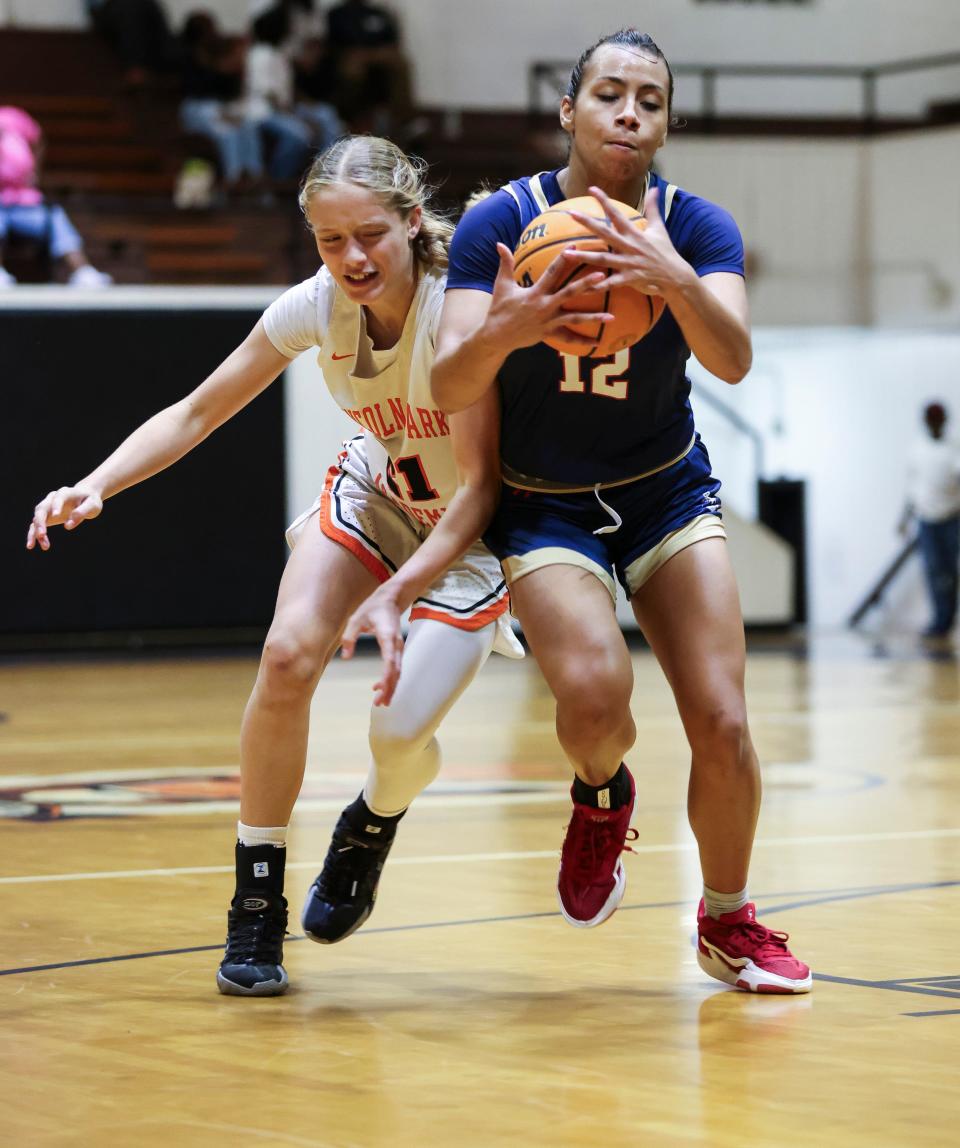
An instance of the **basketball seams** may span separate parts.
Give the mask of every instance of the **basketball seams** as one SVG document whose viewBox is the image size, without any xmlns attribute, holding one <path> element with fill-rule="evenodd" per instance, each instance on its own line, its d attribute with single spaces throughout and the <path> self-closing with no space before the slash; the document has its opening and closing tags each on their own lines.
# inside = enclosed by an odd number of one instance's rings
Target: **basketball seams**
<svg viewBox="0 0 960 1148">
<path fill-rule="evenodd" d="M 515 272 L 519 270 L 525 260 L 549 248 L 563 244 L 572 245 L 583 239 L 593 240 L 610 251 L 610 246 L 604 243 L 599 237 L 587 232 L 582 233 L 546 242 L 540 242 L 535 248 L 524 253 L 514 265 Z"/>
<path fill-rule="evenodd" d="M 657 305 L 663 301 L 625 287 L 611 288 L 602 282 L 590 289 L 579 310 L 571 307 L 565 326 L 543 340 L 547 345 L 560 352 L 582 357 L 605 357 L 641 339 L 655 324 L 660 315 Z M 527 239 L 515 247 L 514 279 L 519 283 L 523 278 L 528 286 L 537 281 L 557 257 L 557 248 L 587 252 L 616 253 L 615 245 L 589 230 L 573 217 L 574 213 L 609 223 L 609 216 L 595 214 L 600 206 L 588 196 L 546 208 L 524 226 L 522 234 Z M 582 275 L 600 269 L 581 260 L 564 273 L 558 289 L 565 287 Z M 586 328 L 579 317 L 582 312 L 614 311 L 614 320 L 598 322 L 596 332 Z M 645 226 L 644 215 L 624 205 L 618 205 L 627 219 L 640 230 Z M 574 332 L 588 340 L 586 345 L 572 343 Z M 615 273 L 608 267 L 604 275 L 607 280 Z M 549 214 L 568 218 L 548 219 Z"/>
<path fill-rule="evenodd" d="M 613 247 L 608 244 L 604 244 L 602 238 L 589 231 L 584 230 L 578 233 L 566 236 L 562 238 L 539 243 L 533 250 L 525 252 L 515 264 L 515 270 L 519 270 L 525 260 L 535 254 L 548 248 L 562 244 L 573 244 L 582 239 L 593 240 L 605 246 L 608 252 L 613 252 Z M 550 214 L 562 214 L 572 218 L 572 213 L 568 210 L 555 207 L 543 212 L 537 218 Z M 637 214 L 629 218 L 629 222 L 635 223 L 645 218 L 641 215 Z M 592 217 L 604 222 L 609 224 L 609 217 Z"/>
<path fill-rule="evenodd" d="M 583 270 L 589 270 L 589 265 L 582 263 L 575 267 L 571 273 L 561 283 L 558 289 L 565 287 Z M 587 354 L 592 353 L 602 340 L 606 324 L 601 321 L 597 333 L 593 336 L 595 343 Z M 608 310 L 610 293 L 608 288 L 603 293 L 603 301 L 600 309 L 605 312 Z M 571 310 L 570 315 L 574 316 L 578 313 Z M 608 245 L 607 250 L 612 252 L 612 248 Z M 609 270 L 606 277 L 610 276 Z"/>
<path fill-rule="evenodd" d="M 558 290 L 562 289 L 572 282 L 577 275 L 589 265 L 582 263 L 573 268 L 569 275 L 558 285 Z"/>
</svg>

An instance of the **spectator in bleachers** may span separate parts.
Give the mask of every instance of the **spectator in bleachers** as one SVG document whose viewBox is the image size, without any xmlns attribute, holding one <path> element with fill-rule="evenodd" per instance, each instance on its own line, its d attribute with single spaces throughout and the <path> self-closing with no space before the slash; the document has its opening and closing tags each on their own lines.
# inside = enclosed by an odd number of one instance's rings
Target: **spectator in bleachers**
<svg viewBox="0 0 960 1148">
<path fill-rule="evenodd" d="M 338 109 L 354 130 L 369 130 L 407 140 L 418 132 L 420 121 L 414 119 L 409 62 L 401 47 L 400 27 L 395 16 L 385 8 L 365 0 L 345 0 L 329 9 L 327 16 L 327 45 L 337 84 Z"/>
<path fill-rule="evenodd" d="M 314 0 L 277 0 L 277 6 L 285 8 L 289 19 L 289 31 L 285 45 L 285 49 L 295 65 L 304 53 L 323 43 L 325 36 L 325 23 L 323 15 L 315 8 Z"/>
<path fill-rule="evenodd" d="M 43 145 L 42 131 L 38 122 L 19 107 L 0 107 L 0 288 L 12 287 L 17 281 L 4 267 L 2 262 L 6 240 L 15 236 L 36 242 L 44 247 L 44 252 L 54 264 L 61 264 L 67 272 L 69 285 L 76 287 L 103 287 L 112 283 L 111 277 L 99 271 L 90 264 L 83 249 L 83 241 L 61 206 L 47 204 L 38 186 L 39 163 Z"/>
<path fill-rule="evenodd" d="M 163 8 L 157 0 L 85 0 L 92 25 L 117 54 L 124 68 L 124 82 L 129 87 L 141 87 L 154 72 L 168 72 L 176 69 L 179 64 L 179 46 L 171 31 Z"/>
<path fill-rule="evenodd" d="M 251 28 L 252 42 L 247 54 L 244 87 L 244 116 L 258 124 L 271 143 L 269 171 L 273 179 L 285 180 L 299 177 L 309 160 L 312 151 L 326 147 L 343 132 L 335 109 L 326 103 L 294 103 L 294 69 L 284 49 L 290 33 L 290 14 L 283 4 L 272 4 L 254 20 Z"/>
<path fill-rule="evenodd" d="M 335 93 L 336 81 L 326 49 L 324 17 L 315 10 L 313 0 L 262 0 L 254 6 L 254 12 L 273 43 L 280 48 L 293 70 L 293 107 L 296 115 L 310 124 L 313 130 L 312 148 L 321 151 L 345 133 L 345 128 L 332 101 Z M 284 85 L 290 85 L 289 72 L 284 78 Z"/>
<path fill-rule="evenodd" d="M 314 0 L 278 0 L 278 5 L 286 8 L 290 19 L 290 33 L 285 45 L 285 50 L 295 69 L 295 87 L 299 99 L 313 103 L 321 102 L 331 106 L 336 114 L 337 92 L 337 79 L 326 38 L 326 18 L 314 8 Z"/>
<path fill-rule="evenodd" d="M 222 35 L 214 17 L 204 10 L 187 15 L 181 34 L 183 95 L 180 107 L 180 120 L 183 130 L 210 138 L 216 148 L 223 183 L 228 190 L 235 190 L 246 182 L 258 183 L 263 177 L 263 152 L 257 125 L 244 116 L 238 106 L 243 89 L 246 49 L 245 42 Z"/>
</svg>

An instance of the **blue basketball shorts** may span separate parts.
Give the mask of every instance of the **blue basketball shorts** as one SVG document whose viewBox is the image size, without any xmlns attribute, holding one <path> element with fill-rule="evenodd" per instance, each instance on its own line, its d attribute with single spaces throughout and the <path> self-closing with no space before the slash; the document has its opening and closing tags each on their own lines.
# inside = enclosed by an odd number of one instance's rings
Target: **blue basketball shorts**
<svg viewBox="0 0 960 1148">
<path fill-rule="evenodd" d="M 482 541 L 501 562 L 508 585 L 536 569 L 552 565 L 576 565 L 595 574 L 615 598 L 614 574 L 629 596 L 634 593 L 672 556 L 701 539 L 726 536 L 721 520 L 720 481 L 712 475 L 707 451 L 698 435 L 688 453 L 668 468 L 626 484 L 573 493 L 520 489 L 505 482 L 500 506 Z"/>
</svg>

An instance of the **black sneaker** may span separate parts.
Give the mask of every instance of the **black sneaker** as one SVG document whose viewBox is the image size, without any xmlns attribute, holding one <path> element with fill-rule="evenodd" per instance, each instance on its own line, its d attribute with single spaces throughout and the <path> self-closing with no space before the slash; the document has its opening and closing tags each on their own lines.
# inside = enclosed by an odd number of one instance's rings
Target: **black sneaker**
<svg viewBox="0 0 960 1148">
<path fill-rule="evenodd" d="M 257 891 L 241 891 L 235 896 L 228 914 L 228 929 L 225 953 L 217 973 L 217 985 L 220 992 L 227 995 L 270 996 L 283 994 L 288 986 L 288 976 L 282 965 L 283 943 L 287 922 L 287 903 L 284 897 L 270 898 Z"/>
<path fill-rule="evenodd" d="M 345 811 L 338 820 L 322 870 L 307 895 L 301 918 L 301 924 L 307 936 L 318 943 L 331 944 L 343 940 L 359 928 L 369 917 L 374 907 L 380 875 L 395 836 L 395 830 L 383 838 L 356 830 L 348 820 Z"/>
</svg>

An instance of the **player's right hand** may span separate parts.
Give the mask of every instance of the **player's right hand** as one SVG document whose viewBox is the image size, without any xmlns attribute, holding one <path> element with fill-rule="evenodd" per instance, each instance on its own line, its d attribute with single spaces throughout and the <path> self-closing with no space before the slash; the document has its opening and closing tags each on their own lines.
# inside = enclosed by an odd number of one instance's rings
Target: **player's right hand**
<svg viewBox="0 0 960 1148">
<path fill-rule="evenodd" d="M 367 598 L 349 618 L 341 638 L 342 657 L 349 660 L 354 654 L 357 640 L 361 634 L 370 633 L 375 636 L 381 655 L 381 676 L 373 685 L 375 706 L 389 706 L 399 681 L 402 666 L 403 640 L 401 629 L 401 611 L 393 597 L 390 582 L 382 585 Z"/>
<path fill-rule="evenodd" d="M 580 297 L 596 289 L 607 277 L 606 272 L 598 271 L 578 279 L 571 279 L 570 261 L 558 254 L 537 281 L 530 287 L 519 286 L 514 280 L 514 255 L 506 245 L 498 242 L 497 247 L 500 263 L 493 290 L 487 324 L 510 350 L 541 343 L 545 336 L 562 330 L 566 341 L 582 344 L 585 350 L 593 346 L 595 340 L 567 326 L 574 316 L 577 323 L 610 322 L 614 316 L 606 312 L 580 312 L 570 307 Z"/>
<path fill-rule="evenodd" d="M 47 551 L 50 547 L 47 527 L 61 524 L 69 531 L 86 520 L 95 518 L 101 513 L 103 502 L 100 492 L 92 487 L 81 484 L 76 486 L 65 486 L 51 492 L 36 505 L 27 536 L 26 549 L 33 549 L 38 543 L 41 550 Z"/>
</svg>

